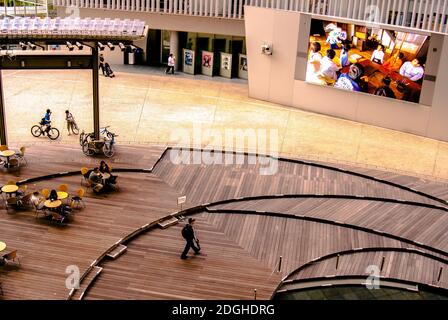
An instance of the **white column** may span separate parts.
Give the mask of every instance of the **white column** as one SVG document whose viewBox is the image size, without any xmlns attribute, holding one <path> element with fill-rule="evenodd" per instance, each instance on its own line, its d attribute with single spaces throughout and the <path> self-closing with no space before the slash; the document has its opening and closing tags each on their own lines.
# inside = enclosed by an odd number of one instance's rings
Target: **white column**
<svg viewBox="0 0 448 320">
<path fill-rule="evenodd" d="M 178 70 L 178 64 L 179 56 L 178 58 L 179 50 L 179 39 L 178 32 L 176 31 L 170 31 L 170 53 L 173 53 L 176 59 L 175 60 L 175 70 Z"/>
</svg>

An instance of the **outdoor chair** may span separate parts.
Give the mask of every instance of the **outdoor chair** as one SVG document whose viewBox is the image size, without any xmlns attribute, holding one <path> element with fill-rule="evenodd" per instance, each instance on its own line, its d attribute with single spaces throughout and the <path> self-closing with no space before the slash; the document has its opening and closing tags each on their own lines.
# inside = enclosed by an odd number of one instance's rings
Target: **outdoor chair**
<svg viewBox="0 0 448 320">
<path fill-rule="evenodd" d="M 68 188 L 67 184 L 62 184 L 58 186 L 57 191 L 68 192 Z"/>
<path fill-rule="evenodd" d="M 42 189 L 41 194 L 45 199 L 49 199 L 48 198 L 50 195 L 50 190 L 45 188 L 46 189 Z"/>
<path fill-rule="evenodd" d="M 61 225 L 65 219 L 66 218 L 62 215 L 56 212 L 53 211 L 51 212 L 52 216 L 52 222 L 59 222 Z"/>
<path fill-rule="evenodd" d="M 81 188 L 77 191 L 77 195 L 72 197 L 72 199 L 71 206 L 74 208 L 79 208 L 80 204 L 81 205 L 85 208 L 86 207 L 84 201 L 83 202 L 83 197 L 85 193 L 85 190 L 82 188 Z"/>
<path fill-rule="evenodd" d="M 17 153 L 15 155 L 19 162 L 19 164 L 24 161 L 27 166 L 27 161 L 25 157 L 24 158 L 26 149 L 23 145 L 22 147 L 21 147 L 19 152 L 15 152 Z"/>
<path fill-rule="evenodd" d="M 17 263 L 20 267 L 20 260 L 17 254 L 17 250 L 14 250 L 7 254 L 2 257 L 4 258 L 6 263 L 5 265 L 7 265 L 11 262 L 16 263 L 16 259 L 17 259 Z"/>
</svg>

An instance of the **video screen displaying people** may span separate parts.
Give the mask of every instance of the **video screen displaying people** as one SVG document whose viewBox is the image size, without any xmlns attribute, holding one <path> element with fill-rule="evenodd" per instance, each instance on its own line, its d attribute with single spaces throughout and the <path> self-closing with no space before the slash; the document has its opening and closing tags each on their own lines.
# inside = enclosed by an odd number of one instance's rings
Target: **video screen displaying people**
<svg viewBox="0 0 448 320">
<path fill-rule="evenodd" d="M 418 103 L 420 98 L 422 84 L 425 73 L 425 66 L 429 45 L 429 37 L 422 35 L 341 23 L 313 19 L 311 28 L 306 81 L 314 83 L 346 90 L 369 93 L 375 95 Z"/>
</svg>

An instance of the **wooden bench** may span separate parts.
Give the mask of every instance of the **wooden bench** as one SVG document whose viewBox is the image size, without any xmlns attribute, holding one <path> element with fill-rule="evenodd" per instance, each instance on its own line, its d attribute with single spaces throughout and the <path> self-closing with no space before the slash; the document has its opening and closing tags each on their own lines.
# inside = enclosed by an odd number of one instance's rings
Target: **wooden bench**
<svg viewBox="0 0 448 320">
<path fill-rule="evenodd" d="M 127 246 L 120 244 L 119 245 L 114 248 L 114 249 L 107 253 L 107 257 L 112 258 L 110 259 L 115 259 L 122 254 L 127 250 Z"/>
<path fill-rule="evenodd" d="M 175 217 L 171 217 L 171 218 L 164 220 L 158 223 L 158 226 L 163 229 L 165 229 L 169 227 L 178 223 L 179 221 L 180 220 Z"/>
</svg>

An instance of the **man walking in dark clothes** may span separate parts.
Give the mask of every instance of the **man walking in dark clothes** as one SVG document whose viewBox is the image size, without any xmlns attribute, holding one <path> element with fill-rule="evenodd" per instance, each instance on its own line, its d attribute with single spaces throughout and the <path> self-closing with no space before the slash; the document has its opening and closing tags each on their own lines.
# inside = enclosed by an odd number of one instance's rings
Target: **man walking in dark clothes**
<svg viewBox="0 0 448 320">
<path fill-rule="evenodd" d="M 99 57 L 99 69 L 103 70 L 102 71 L 103 76 L 106 76 L 105 67 L 105 60 L 103 54 L 100 54 Z"/>
<path fill-rule="evenodd" d="M 196 255 L 200 253 L 200 247 L 195 245 L 195 241 L 198 245 L 198 239 L 196 238 L 193 226 L 195 219 L 191 218 L 189 218 L 188 223 L 182 230 L 182 235 L 186 241 L 186 245 L 184 251 L 182 252 L 181 259 L 187 259 L 187 255 L 191 247 L 194 251 Z"/>
</svg>

